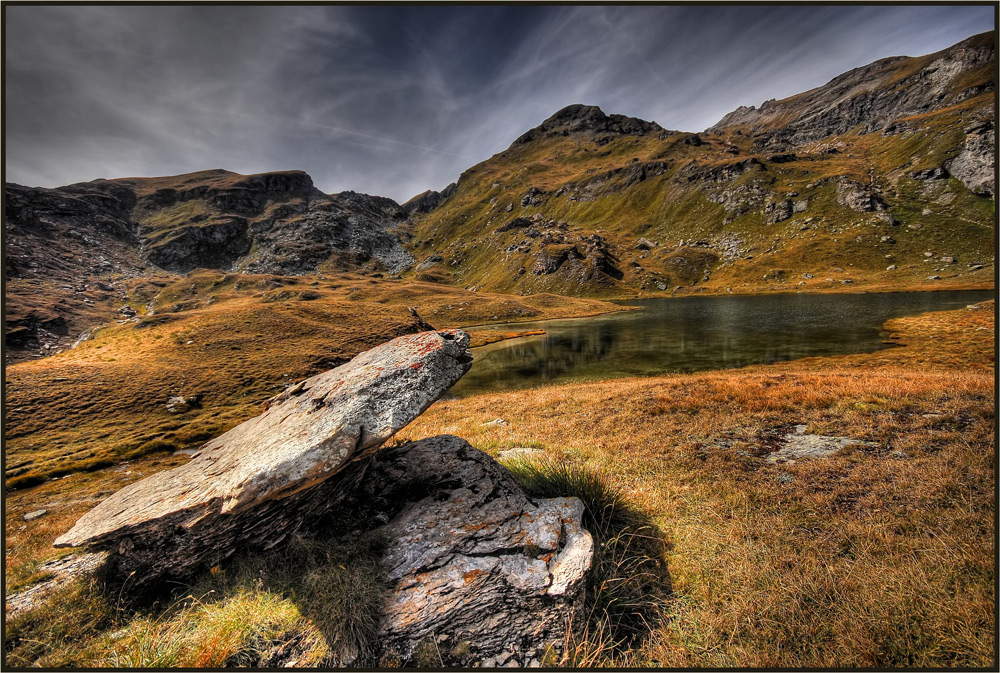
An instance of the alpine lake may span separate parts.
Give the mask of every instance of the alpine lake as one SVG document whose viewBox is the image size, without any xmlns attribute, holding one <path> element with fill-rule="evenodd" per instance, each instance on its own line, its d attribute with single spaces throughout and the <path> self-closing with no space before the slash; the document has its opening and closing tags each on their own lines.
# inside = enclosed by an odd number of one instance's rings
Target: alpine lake
<svg viewBox="0 0 1000 673">
<path fill-rule="evenodd" d="M 994 298 L 993 290 L 854 294 L 810 294 L 740 295 L 647 299 L 615 302 L 637 309 L 583 318 L 495 324 L 475 329 L 506 331 L 546 330 L 544 335 L 510 339 L 474 349 L 473 368 L 449 391 L 451 396 L 464 397 L 472 394 L 527 388 L 548 384 L 596 380 L 630 376 L 648 376 L 742 367 L 811 357 L 873 352 L 890 346 L 883 325 L 888 319 L 952 309 Z"/>
</svg>

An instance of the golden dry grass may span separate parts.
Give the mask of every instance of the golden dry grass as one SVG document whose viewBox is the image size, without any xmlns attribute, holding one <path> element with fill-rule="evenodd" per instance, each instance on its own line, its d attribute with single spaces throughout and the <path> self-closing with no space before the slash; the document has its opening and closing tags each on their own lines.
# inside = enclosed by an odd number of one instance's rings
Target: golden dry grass
<svg viewBox="0 0 1000 673">
<path fill-rule="evenodd" d="M 492 454 L 514 445 L 543 448 L 551 461 L 598 475 L 657 526 L 667 543 L 664 558 L 673 594 L 645 635 L 625 650 L 614 647 L 612 634 L 598 622 L 550 664 L 568 665 L 791 667 L 987 667 L 994 665 L 995 453 L 994 303 L 973 308 L 894 320 L 888 324 L 900 346 L 872 354 L 807 360 L 730 371 L 557 386 L 438 402 L 401 434 L 400 440 L 453 432 Z M 284 643 L 297 642 L 305 662 L 324 659 L 332 636 L 275 588 L 247 585 L 244 578 L 213 598 L 149 612 L 119 614 L 77 586 L 78 600 L 51 603 L 14 631 L 38 642 L 8 642 L 8 663 L 142 663 L 186 665 L 233 663 Z M 6 494 L 6 569 L 7 590 L 32 584 L 40 560 L 59 554 L 48 544 L 93 504 L 126 483 L 187 460 L 185 456 L 150 455 L 118 468 L 81 473 Z M 762 459 L 784 431 L 801 422 L 812 432 L 875 442 L 876 448 L 847 447 L 831 458 L 775 466 Z M 50 513 L 28 523 L 22 514 L 42 506 Z M 199 591 L 217 587 L 219 577 L 207 576 Z M 511 422 L 507 426 L 485 425 L 499 416 Z M 75 637 L 68 624 L 87 624 Z M 195 653 L 215 653 L 202 662 Z"/>
<path fill-rule="evenodd" d="M 6 368 L 5 475 L 8 487 L 23 487 L 63 474 L 102 468 L 150 453 L 194 447 L 260 412 L 260 404 L 289 384 L 342 363 L 362 351 L 399 335 L 422 330 L 420 320 L 408 310 L 414 306 L 421 318 L 440 328 L 504 320 L 521 320 L 601 313 L 620 308 L 599 300 L 563 299 L 552 295 L 514 296 L 473 292 L 426 283 L 346 275 L 333 280 L 320 277 L 251 276 L 202 270 L 183 277 L 171 276 L 134 282 L 129 300 L 140 313 L 139 321 L 111 323 L 78 347 L 47 358 L 17 364 Z M 167 412 L 166 403 L 172 396 L 201 395 L 200 405 L 178 415 Z"/>
<path fill-rule="evenodd" d="M 543 448 L 552 458 L 598 471 L 629 494 L 631 503 L 647 512 L 669 539 L 668 566 L 675 594 L 663 620 L 637 652 L 605 656 L 603 662 L 678 666 L 793 667 L 990 666 L 994 640 L 994 445 L 993 302 L 982 307 L 895 320 L 889 324 L 909 346 L 872 354 L 804 361 L 725 372 L 577 384 L 440 402 L 404 431 L 406 438 L 454 432 L 489 452 L 520 445 Z M 811 432 L 877 442 L 877 449 L 847 448 L 832 458 L 778 466 L 763 461 L 779 435 L 800 422 Z M 498 416 L 512 421 L 507 426 L 485 425 Z"/>
</svg>

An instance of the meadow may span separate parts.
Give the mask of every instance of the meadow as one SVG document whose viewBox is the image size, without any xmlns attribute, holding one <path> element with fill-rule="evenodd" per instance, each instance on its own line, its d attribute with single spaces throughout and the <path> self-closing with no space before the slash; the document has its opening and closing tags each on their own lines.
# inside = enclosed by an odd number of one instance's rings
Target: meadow
<svg viewBox="0 0 1000 673">
<path fill-rule="evenodd" d="M 537 450 L 503 461 L 535 495 L 579 495 L 588 506 L 588 524 L 600 543 L 588 595 L 589 620 L 578 637 L 552 653 L 546 664 L 577 666 L 753 667 L 994 667 L 995 609 L 995 306 L 993 301 L 958 310 L 892 320 L 886 325 L 896 346 L 872 354 L 819 358 L 727 371 L 563 385 L 440 401 L 398 435 L 396 442 L 445 433 L 458 435 L 492 456 L 518 446 Z M 285 372 L 304 377 L 321 362 L 283 359 L 282 349 L 256 348 L 266 330 L 230 337 L 251 369 L 267 371 L 260 384 L 243 382 L 229 343 L 210 341 L 208 314 L 191 308 L 191 317 L 154 328 L 146 351 L 120 326 L 65 355 L 8 368 L 8 407 L 67 408 L 76 411 L 63 425 L 53 416 L 10 426 L 24 428 L 8 454 L 5 565 L 8 594 L 47 579 L 40 563 L 65 553 L 49 545 L 83 513 L 124 484 L 189 459 L 173 451 L 239 421 Z M 7 620 L 4 663 L 15 666 L 303 666 L 350 660 L 389 667 L 403 662 L 366 660 L 377 639 L 379 584 L 378 548 L 360 547 L 332 531 L 323 539 L 297 540 L 281 550 L 236 558 L 187 584 L 141 600 L 99 579 L 76 583 Z M 60 381 L 87 356 L 95 371 L 118 371 L 110 384 L 146 386 L 168 361 L 172 378 L 195 376 L 178 354 L 191 345 L 229 375 L 216 388 L 251 386 L 243 400 L 233 391 L 217 417 L 205 418 L 215 403 L 176 418 L 154 408 L 120 414 L 97 382 L 77 392 Z M 55 457 L 34 464 L 39 482 L 11 482 L 32 472 L 11 472 L 44 447 L 98 430 L 107 434 L 98 458 L 111 464 L 90 469 Z M 858 439 L 828 458 L 774 464 L 765 459 L 796 424 L 812 433 Z M 129 440 L 174 442 L 174 447 L 144 454 L 140 446 L 116 453 L 111 437 L 128 432 L 139 420 L 162 416 L 156 435 Z M 274 289 L 227 299 L 228 316 L 251 316 Z M 363 340 L 339 343 L 329 320 L 322 333 L 327 357 L 363 347 Z M 408 328 L 404 301 L 378 305 Z M 428 649 L 412 664 L 434 666 L 441 661 Z M 450 316 L 420 315 L 439 328 L 456 321 Z M 21 400 L 31 382 L 50 396 Z M 360 283 L 342 289 L 346 293 L 378 292 Z M 28 522 L 22 516 L 40 508 L 48 513 Z M 41 464 L 68 471 L 58 479 Z M 301 305 L 323 307 L 332 297 Z"/>
</svg>

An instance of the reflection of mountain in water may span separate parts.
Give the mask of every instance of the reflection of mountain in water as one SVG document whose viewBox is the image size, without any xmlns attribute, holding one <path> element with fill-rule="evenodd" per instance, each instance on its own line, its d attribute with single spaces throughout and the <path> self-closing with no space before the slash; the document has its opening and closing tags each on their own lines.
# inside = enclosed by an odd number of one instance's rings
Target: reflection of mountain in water
<svg viewBox="0 0 1000 673">
<path fill-rule="evenodd" d="M 837 295 L 790 295 L 699 297 L 628 302 L 645 310 L 580 319 L 518 324 L 518 329 L 545 329 L 547 335 L 500 342 L 475 350 L 474 366 L 452 390 L 459 395 L 539 385 L 546 383 L 721 369 L 816 356 L 869 352 L 883 347 L 880 327 L 889 318 L 935 310 L 957 308 L 993 297 L 990 291 Z"/>
</svg>

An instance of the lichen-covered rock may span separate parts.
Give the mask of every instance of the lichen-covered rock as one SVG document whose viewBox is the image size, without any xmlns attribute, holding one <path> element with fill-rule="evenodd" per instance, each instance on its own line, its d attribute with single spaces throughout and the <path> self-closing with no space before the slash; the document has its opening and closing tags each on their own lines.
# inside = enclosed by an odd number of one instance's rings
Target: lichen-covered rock
<svg viewBox="0 0 1000 673">
<path fill-rule="evenodd" d="M 460 438 L 446 434 L 378 452 L 353 498 L 361 501 L 364 520 L 390 520 L 376 531 L 387 539 L 384 561 L 389 590 L 382 630 L 384 649 L 406 663 L 423 643 L 437 644 L 446 665 L 523 665 L 540 660 L 547 647 L 563 644 L 568 628 L 582 627 L 585 580 L 594 554 L 593 538 L 581 525 L 584 506 L 578 498 L 529 499 L 505 468 Z M 455 650 L 468 652 L 452 661 L 447 653 Z"/>
<path fill-rule="evenodd" d="M 56 540 L 57 547 L 86 545 L 112 551 L 111 561 L 124 573 L 135 571 L 140 579 L 148 580 L 162 575 L 183 576 L 224 559 L 237 548 L 270 548 L 336 503 L 320 486 L 352 460 L 375 449 L 419 415 L 471 367 L 468 333 L 456 330 L 405 335 L 363 353 L 346 364 L 303 381 L 271 400 L 266 411 L 203 445 L 188 464 L 150 476 L 119 491 L 82 517 L 71 530 Z"/>
</svg>

